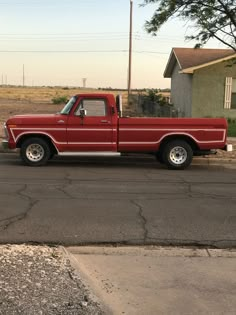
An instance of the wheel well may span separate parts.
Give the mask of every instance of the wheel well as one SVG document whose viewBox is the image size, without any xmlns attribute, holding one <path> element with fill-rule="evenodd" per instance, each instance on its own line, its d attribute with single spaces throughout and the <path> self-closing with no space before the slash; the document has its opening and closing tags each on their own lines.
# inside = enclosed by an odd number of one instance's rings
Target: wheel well
<svg viewBox="0 0 236 315">
<path fill-rule="evenodd" d="M 38 134 L 27 134 L 20 137 L 20 138 L 17 142 L 16 146 L 17 148 L 21 148 L 22 144 L 26 139 L 33 138 L 38 138 L 42 139 L 47 142 L 49 146 L 52 153 L 57 153 L 56 147 L 55 146 L 51 139 L 47 136 L 46 135 Z"/>
<path fill-rule="evenodd" d="M 197 144 L 191 137 L 183 135 L 171 135 L 166 137 L 161 141 L 160 146 L 158 151 L 162 151 L 165 145 L 170 142 L 176 140 L 182 140 L 188 143 L 191 147 L 193 151 L 195 151 L 199 149 L 199 148 Z"/>
</svg>

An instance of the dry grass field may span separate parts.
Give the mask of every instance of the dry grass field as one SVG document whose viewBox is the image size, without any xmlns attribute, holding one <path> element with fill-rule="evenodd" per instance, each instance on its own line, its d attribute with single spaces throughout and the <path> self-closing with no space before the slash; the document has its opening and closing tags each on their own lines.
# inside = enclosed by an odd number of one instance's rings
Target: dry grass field
<svg viewBox="0 0 236 315">
<path fill-rule="evenodd" d="M 60 97 L 65 96 L 69 99 L 73 95 L 81 93 L 111 93 L 116 95 L 121 93 L 125 104 L 127 101 L 127 92 L 121 91 L 123 92 L 115 91 L 115 92 L 102 90 L 92 89 L 71 88 L 49 87 L 0 87 L 0 122 L 1 126 L 10 116 L 19 114 L 32 113 L 53 113 L 57 112 L 61 110 L 64 104 L 57 105 L 53 104 L 52 99 Z M 0 139 L 2 136 L 2 128 L 0 128 Z"/>
<path fill-rule="evenodd" d="M 70 97 L 76 94 L 81 93 L 101 93 L 122 94 L 123 98 L 127 98 L 127 92 L 122 91 L 122 92 L 118 91 L 114 92 L 111 91 L 92 89 L 72 88 L 54 87 L 0 87 L 0 99 L 4 99 L 21 101 L 25 101 L 35 103 L 51 103 L 52 98 L 64 96 Z"/>
</svg>

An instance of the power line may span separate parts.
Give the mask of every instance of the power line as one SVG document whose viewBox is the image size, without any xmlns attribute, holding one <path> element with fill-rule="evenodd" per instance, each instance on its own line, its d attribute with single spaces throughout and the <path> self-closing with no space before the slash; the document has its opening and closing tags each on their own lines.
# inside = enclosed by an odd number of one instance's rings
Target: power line
<svg viewBox="0 0 236 315">
<path fill-rule="evenodd" d="M 127 37 L 123 37 L 105 38 L 66 38 L 22 38 L 1 38 L 1 42 L 8 42 L 13 40 L 16 41 L 23 41 L 21 40 L 28 41 L 67 41 L 82 42 L 87 41 L 85 42 L 92 41 L 111 41 L 126 40 L 128 39 L 128 35 Z M 136 38 L 134 37 L 135 40 L 139 40 L 139 38 Z"/>
<path fill-rule="evenodd" d="M 69 5 L 69 1 L 74 2 L 74 0 L 67 0 L 67 2 L 63 3 L 58 3 L 60 2 L 56 1 L 53 3 L 48 3 L 48 1 L 46 0 L 43 4 L 42 0 L 39 1 L 33 1 L 35 2 L 29 1 L 18 1 L 20 2 L 14 1 L 13 3 L 5 2 L 0 2 L 0 5 L 15 6 L 15 5 L 26 6 L 31 6 L 40 5 L 46 6 L 44 5 L 51 6 L 55 7 L 54 6 L 58 7 L 59 5 L 62 6 Z M 88 4 L 87 3 L 91 4 L 95 3 L 95 0 L 80 0 L 80 3 Z M 73 4 L 77 4 L 76 2 Z"/>
<path fill-rule="evenodd" d="M 73 37 L 88 36 L 97 37 L 106 35 L 109 36 L 119 36 L 117 37 L 124 36 L 129 36 L 128 32 L 96 32 L 90 33 L 82 32 L 80 33 L 0 33 L 0 37 L 3 36 L 9 36 L 10 39 L 13 36 L 25 37 L 29 36 L 38 37 L 44 37 L 42 36 L 51 37 L 53 36 L 58 37 Z M 184 38 L 181 36 L 177 36 L 167 35 L 163 36 L 159 35 L 155 36 L 149 35 L 146 33 L 141 33 L 137 31 L 133 32 L 133 36 L 140 37 L 138 38 L 144 39 L 157 40 L 155 41 L 162 39 L 169 39 L 173 40 L 178 39 L 182 40 Z"/>
<path fill-rule="evenodd" d="M 125 49 L 123 50 L 0 50 L 0 53 L 126 53 L 130 51 L 126 49 Z M 140 53 L 159 54 L 165 54 L 169 55 L 169 52 L 148 51 L 143 51 L 133 50 L 134 53 Z"/>
<path fill-rule="evenodd" d="M 0 33 L 0 38 L 2 42 L 9 42 L 14 40 L 15 42 L 20 41 L 25 41 L 32 42 L 37 41 L 46 42 L 50 41 L 55 42 L 74 42 L 107 41 L 128 41 L 129 37 L 128 32 L 95 32 L 91 33 L 85 32 L 79 32 L 75 33 Z M 161 42 L 166 43 L 175 42 L 176 44 L 183 41 L 182 37 L 170 36 L 149 36 L 145 33 L 136 31 L 138 32 L 133 32 L 132 38 L 136 43 L 140 42 L 146 42 L 156 44 Z"/>
<path fill-rule="evenodd" d="M 81 35 L 98 34 L 126 34 L 129 32 L 91 32 L 79 32 L 75 33 L 0 33 L 0 35 Z M 135 32 L 136 34 L 140 34 L 139 32 Z"/>
</svg>

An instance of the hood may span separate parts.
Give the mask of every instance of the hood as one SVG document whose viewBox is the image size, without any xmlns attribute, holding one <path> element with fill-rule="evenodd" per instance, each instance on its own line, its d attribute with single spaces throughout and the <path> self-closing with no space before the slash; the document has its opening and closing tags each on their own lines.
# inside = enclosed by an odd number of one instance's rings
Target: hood
<svg viewBox="0 0 236 315">
<path fill-rule="evenodd" d="M 25 114 L 23 115 L 16 115 L 11 117 L 7 120 L 7 124 L 26 125 L 36 124 L 39 125 L 45 125 L 52 124 L 58 121 L 62 115 L 58 114 Z M 63 117 L 64 121 L 66 118 L 66 117 L 64 114 Z"/>
</svg>

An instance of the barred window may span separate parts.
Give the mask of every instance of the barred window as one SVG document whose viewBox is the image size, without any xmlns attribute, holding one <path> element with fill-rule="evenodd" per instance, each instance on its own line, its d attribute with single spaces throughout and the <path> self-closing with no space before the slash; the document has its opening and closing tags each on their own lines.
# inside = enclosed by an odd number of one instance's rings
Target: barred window
<svg viewBox="0 0 236 315">
<path fill-rule="evenodd" d="M 232 86 L 231 101 L 231 107 L 232 109 L 236 109 L 236 79 L 233 79 L 232 82 Z"/>
<path fill-rule="evenodd" d="M 225 95 L 224 108 L 227 109 L 236 109 L 236 78 L 228 77 L 226 77 L 225 86 Z"/>
</svg>

